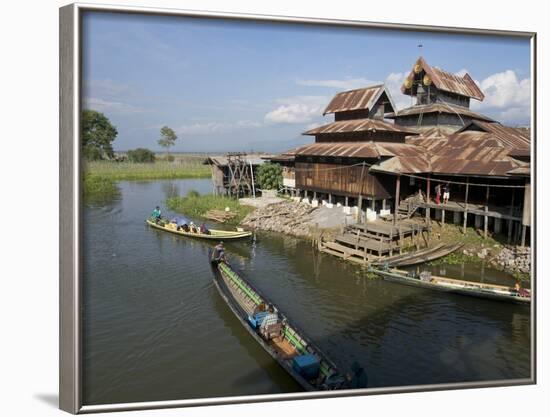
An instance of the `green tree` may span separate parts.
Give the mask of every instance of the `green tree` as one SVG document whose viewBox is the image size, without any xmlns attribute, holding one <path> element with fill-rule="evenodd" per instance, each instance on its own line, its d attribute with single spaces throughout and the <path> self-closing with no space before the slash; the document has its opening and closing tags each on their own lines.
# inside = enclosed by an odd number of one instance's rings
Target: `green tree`
<svg viewBox="0 0 550 417">
<path fill-rule="evenodd" d="M 114 152 L 112 147 L 112 143 L 115 139 L 118 133 L 116 128 L 112 125 L 109 119 L 102 113 L 92 110 L 84 110 L 82 114 L 82 141 L 84 157 L 89 160 L 108 159 L 114 158 Z"/>
<path fill-rule="evenodd" d="M 257 172 L 258 182 L 261 188 L 268 190 L 277 189 L 281 188 L 283 180 L 282 173 L 282 168 L 279 164 L 269 163 L 265 163 L 260 165 Z"/>
<path fill-rule="evenodd" d="M 158 141 L 158 143 L 161 147 L 166 148 L 168 152 L 170 147 L 174 146 L 177 137 L 173 129 L 172 129 L 167 126 L 163 126 L 160 131 L 161 135 L 161 137 Z"/>
<path fill-rule="evenodd" d="M 134 150 L 129 150 L 127 153 L 128 159 L 130 162 L 139 163 L 151 163 L 155 161 L 155 156 L 154 152 L 148 149 L 144 148 L 138 148 Z"/>
</svg>

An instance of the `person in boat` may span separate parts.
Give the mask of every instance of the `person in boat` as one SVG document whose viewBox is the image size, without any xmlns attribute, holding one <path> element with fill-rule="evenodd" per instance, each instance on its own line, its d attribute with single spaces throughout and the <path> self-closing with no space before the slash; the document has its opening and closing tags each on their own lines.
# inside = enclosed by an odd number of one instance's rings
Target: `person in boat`
<svg viewBox="0 0 550 417">
<path fill-rule="evenodd" d="M 151 216 L 156 223 L 159 223 L 162 217 L 162 213 L 159 206 L 156 206 L 151 215 Z"/>
<path fill-rule="evenodd" d="M 226 261 L 225 254 L 225 249 L 222 241 L 220 241 L 219 244 L 214 247 L 214 250 L 212 256 L 212 261 L 217 263 L 224 262 Z"/>
<path fill-rule="evenodd" d="M 204 223 L 201 223 L 200 227 L 199 229 L 201 234 L 210 234 L 210 232 Z"/>
<path fill-rule="evenodd" d="M 176 220 L 177 230 L 180 231 L 186 231 L 185 229 L 189 230 L 187 225 L 188 221 L 186 218 L 178 217 Z"/>
<path fill-rule="evenodd" d="M 196 227 L 193 222 L 190 222 L 189 229 L 190 232 L 192 233 L 196 233 L 197 231 Z"/>
<path fill-rule="evenodd" d="M 368 384 L 368 377 L 365 371 L 357 361 L 354 361 L 351 366 L 352 373 L 347 375 L 350 382 L 350 388 L 366 388 Z"/>
<path fill-rule="evenodd" d="M 522 288 L 520 282 L 516 282 L 515 285 L 514 289 L 518 296 L 523 297 L 529 297 L 530 295 L 529 290 Z"/>
</svg>

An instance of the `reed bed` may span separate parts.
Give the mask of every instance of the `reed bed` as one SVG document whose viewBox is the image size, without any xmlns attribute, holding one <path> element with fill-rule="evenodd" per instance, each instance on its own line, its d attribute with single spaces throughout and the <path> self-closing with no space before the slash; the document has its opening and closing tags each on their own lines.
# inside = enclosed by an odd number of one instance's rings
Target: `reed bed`
<svg viewBox="0 0 550 417">
<path fill-rule="evenodd" d="M 84 163 L 84 172 L 94 176 L 111 179 L 116 181 L 121 180 L 145 180 L 168 179 L 207 178 L 211 176 L 210 166 L 201 164 L 204 158 L 191 156 L 184 158 L 178 158 L 175 162 L 159 161 L 151 163 L 116 162 L 112 161 L 93 161 Z"/>
</svg>

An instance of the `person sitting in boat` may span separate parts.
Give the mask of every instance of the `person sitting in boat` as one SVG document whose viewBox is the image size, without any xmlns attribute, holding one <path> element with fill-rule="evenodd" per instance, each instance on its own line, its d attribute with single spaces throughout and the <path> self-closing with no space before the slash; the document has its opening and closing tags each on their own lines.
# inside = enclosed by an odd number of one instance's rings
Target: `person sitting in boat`
<svg viewBox="0 0 550 417">
<path fill-rule="evenodd" d="M 151 215 L 151 216 L 156 223 L 159 223 L 162 217 L 162 213 L 159 206 L 156 206 Z"/>
<path fill-rule="evenodd" d="M 204 223 L 201 223 L 199 230 L 201 234 L 210 234 L 210 232 Z"/>
<path fill-rule="evenodd" d="M 356 361 L 354 361 L 351 366 L 352 374 L 348 374 L 347 376 L 350 383 L 350 388 L 366 388 L 368 383 L 368 378 L 366 373 L 359 363 Z"/>
<path fill-rule="evenodd" d="M 520 282 L 516 282 L 515 285 L 515 291 L 519 297 L 530 297 L 530 293 L 528 289 L 522 288 Z"/>
<path fill-rule="evenodd" d="M 225 254 L 225 249 L 223 244 L 220 240 L 219 244 L 214 247 L 214 250 L 212 256 L 212 261 L 217 263 L 224 262 L 226 261 Z"/>
<path fill-rule="evenodd" d="M 186 228 L 188 231 L 188 225 L 187 227 L 188 221 L 186 218 L 182 217 L 177 217 L 176 220 L 177 230 L 180 231 L 185 231 Z"/>
<path fill-rule="evenodd" d="M 191 233 L 196 233 L 197 231 L 197 229 L 194 223 L 192 222 L 190 222 L 189 229 Z"/>
</svg>

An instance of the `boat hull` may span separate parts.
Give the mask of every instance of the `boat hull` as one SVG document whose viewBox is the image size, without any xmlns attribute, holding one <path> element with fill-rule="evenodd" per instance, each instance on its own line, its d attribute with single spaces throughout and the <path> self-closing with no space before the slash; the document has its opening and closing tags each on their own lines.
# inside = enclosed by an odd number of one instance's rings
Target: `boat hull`
<svg viewBox="0 0 550 417">
<path fill-rule="evenodd" d="M 167 227 L 157 224 L 150 220 L 146 220 L 146 223 L 153 228 L 174 234 L 182 236 L 189 237 L 197 239 L 210 240 L 233 240 L 247 238 L 251 236 L 252 232 L 248 231 L 238 232 L 211 229 L 210 234 L 206 234 L 186 232 L 180 231 Z"/>
<path fill-rule="evenodd" d="M 239 304 L 234 298 L 225 281 L 221 272 L 216 263 L 210 262 L 214 276 L 213 282 L 219 294 L 226 303 L 231 311 L 248 333 L 289 375 L 293 377 L 304 390 L 309 391 L 316 391 L 321 389 L 316 387 L 294 370 L 290 360 L 283 357 L 252 328 L 248 321 L 248 314 Z M 247 286 L 249 287 L 260 297 L 261 301 L 269 305 L 275 305 L 247 282 Z M 304 337 L 303 333 L 299 333 L 299 337 L 307 342 L 309 347 L 314 345 Z M 323 355 L 325 361 L 327 361 L 326 357 L 321 353 L 319 349 L 315 347 L 315 351 L 319 354 Z M 286 317 L 279 312 L 279 313 L 285 321 L 289 321 Z M 296 326 L 292 325 L 292 327 L 296 332 Z M 335 368 L 334 364 L 330 363 L 331 367 Z"/>
<path fill-rule="evenodd" d="M 469 296 L 499 301 L 509 302 L 523 305 L 530 304 L 530 299 L 531 298 L 505 294 L 501 294 L 485 290 L 474 289 L 465 287 L 451 286 L 444 285 L 420 280 L 420 279 L 408 277 L 401 273 L 389 271 L 374 270 L 374 272 L 385 280 L 406 285 L 428 289 L 456 294 Z"/>
</svg>

